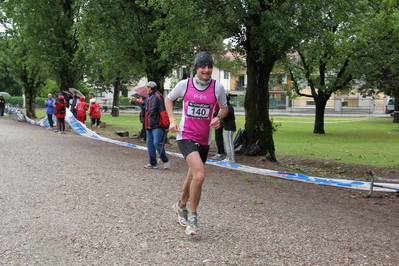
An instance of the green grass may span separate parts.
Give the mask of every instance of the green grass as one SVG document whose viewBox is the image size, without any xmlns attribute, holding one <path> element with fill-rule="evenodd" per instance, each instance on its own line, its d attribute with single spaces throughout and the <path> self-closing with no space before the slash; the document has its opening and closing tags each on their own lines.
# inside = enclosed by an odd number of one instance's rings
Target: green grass
<svg viewBox="0 0 399 266">
<path fill-rule="evenodd" d="M 276 151 L 276 156 L 289 155 L 299 156 L 303 158 L 319 159 L 325 161 L 335 161 L 350 164 L 358 164 L 383 167 L 399 167 L 399 124 L 392 123 L 392 118 L 373 118 L 367 119 L 359 117 L 325 117 L 325 128 L 326 134 L 313 134 L 314 121 L 314 117 L 280 116 L 273 117 L 274 122 L 278 122 L 282 124 L 273 135 Z M 139 131 L 141 127 L 138 114 L 134 114 L 120 113 L 120 117 L 113 117 L 108 113 L 103 113 L 101 120 L 108 125 L 102 131 L 114 131 L 118 130 Z M 243 127 L 245 120 L 245 116 L 236 116 L 237 128 Z M 39 110 L 36 115 L 41 118 L 45 115 L 44 111 Z"/>
<path fill-rule="evenodd" d="M 336 161 L 348 164 L 358 164 L 385 167 L 389 166 L 394 167 L 399 167 L 399 124 L 392 123 L 392 118 L 351 118 L 325 117 L 325 128 L 326 134 L 313 134 L 314 117 L 275 117 L 274 122 L 281 122 L 282 126 L 277 131 L 274 135 L 275 146 L 277 155 L 297 155 L 305 158 L 320 159 L 326 161 Z"/>
</svg>

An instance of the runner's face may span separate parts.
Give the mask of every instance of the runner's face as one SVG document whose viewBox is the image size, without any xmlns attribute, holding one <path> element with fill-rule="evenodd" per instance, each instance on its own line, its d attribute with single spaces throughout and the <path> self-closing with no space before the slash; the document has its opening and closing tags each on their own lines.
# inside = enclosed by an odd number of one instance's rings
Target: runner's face
<svg viewBox="0 0 399 266">
<path fill-rule="evenodd" d="M 210 79 L 212 75 L 213 67 L 212 67 L 205 65 L 206 66 L 199 67 L 197 70 L 197 77 L 201 80 L 206 81 Z"/>
</svg>

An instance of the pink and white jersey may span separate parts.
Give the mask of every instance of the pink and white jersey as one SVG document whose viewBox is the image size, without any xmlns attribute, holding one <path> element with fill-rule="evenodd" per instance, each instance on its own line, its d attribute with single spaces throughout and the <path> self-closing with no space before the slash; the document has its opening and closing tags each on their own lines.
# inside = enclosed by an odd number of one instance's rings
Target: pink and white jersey
<svg viewBox="0 0 399 266">
<path fill-rule="evenodd" d="M 199 90 L 194 87 L 192 78 L 188 79 L 186 92 L 183 98 L 183 107 L 184 111 L 180 125 L 180 131 L 177 135 L 177 140 L 184 139 L 189 139 L 203 145 L 210 145 L 211 141 L 211 132 L 210 123 L 212 119 L 217 100 L 215 93 L 215 80 L 212 80 L 208 87 L 202 91 Z"/>
</svg>

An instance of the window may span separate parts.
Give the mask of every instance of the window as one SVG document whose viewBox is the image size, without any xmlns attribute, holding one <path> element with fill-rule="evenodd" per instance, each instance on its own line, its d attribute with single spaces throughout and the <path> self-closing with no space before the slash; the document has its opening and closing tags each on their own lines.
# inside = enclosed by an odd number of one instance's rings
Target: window
<svg viewBox="0 0 399 266">
<path fill-rule="evenodd" d="M 99 97 L 104 97 L 104 91 L 102 91 L 98 90 L 97 92 L 96 90 L 96 96 Z"/>
<path fill-rule="evenodd" d="M 224 71 L 224 79 L 229 79 L 229 72 L 225 70 Z"/>
</svg>

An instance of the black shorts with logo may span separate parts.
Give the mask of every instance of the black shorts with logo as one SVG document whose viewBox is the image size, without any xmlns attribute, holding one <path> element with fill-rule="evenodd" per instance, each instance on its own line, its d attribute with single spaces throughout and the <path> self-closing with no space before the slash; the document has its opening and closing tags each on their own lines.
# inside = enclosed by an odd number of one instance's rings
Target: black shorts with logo
<svg viewBox="0 0 399 266">
<path fill-rule="evenodd" d="M 185 159 L 190 153 L 197 151 L 198 153 L 199 151 L 199 154 L 203 163 L 205 163 L 206 162 L 209 150 L 209 145 L 202 145 L 198 143 L 188 139 L 184 139 L 182 140 L 178 140 L 177 143 L 179 148 L 181 152 Z"/>
</svg>

